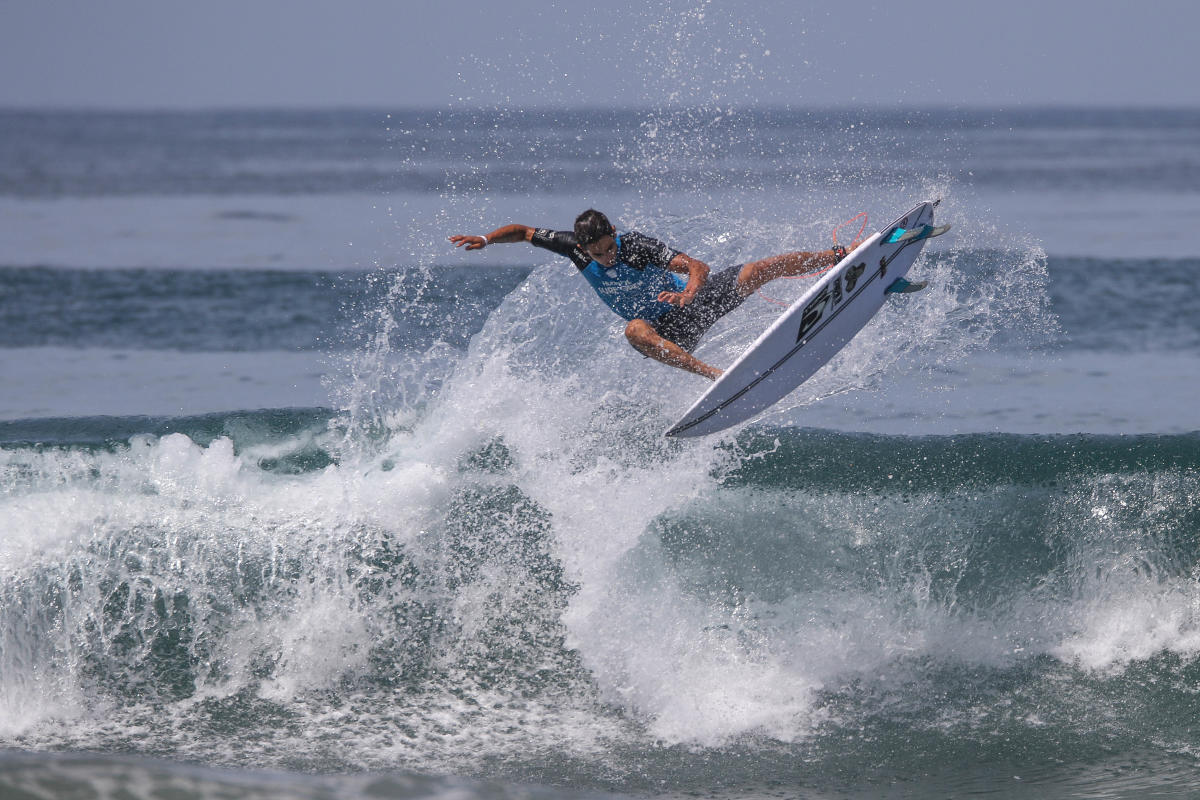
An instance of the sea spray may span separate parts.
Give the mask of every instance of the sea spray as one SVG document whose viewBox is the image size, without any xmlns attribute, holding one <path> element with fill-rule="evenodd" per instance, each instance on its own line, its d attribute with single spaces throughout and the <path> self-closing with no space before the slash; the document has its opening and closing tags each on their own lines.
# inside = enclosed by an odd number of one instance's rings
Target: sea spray
<svg viewBox="0 0 1200 800">
<path fill-rule="evenodd" d="M 1145 159 L 1144 140 L 1182 117 L 1156 112 L 1069 113 L 737 111 L 720 117 L 659 111 L 654 143 L 696 138 L 693 149 L 646 151 L 663 184 L 624 183 L 649 130 L 640 112 L 398 114 L 413 159 L 389 186 L 411 224 L 384 253 L 371 276 L 248 272 L 203 232 L 233 229 L 291 270 L 315 259 L 296 217 L 335 227 L 353 205 L 343 197 L 237 197 L 242 141 L 211 137 L 189 182 L 215 194 L 181 198 L 174 175 L 131 171 L 117 188 L 77 166 L 105 158 L 109 117 L 69 127 L 79 149 L 33 180 L 3 279 L 22 308 L 3 335 L 3 396 L 18 399 L 0 429 L 0 739 L 50 766 L 54 749 L 102 753 L 83 770 L 141 776 L 114 752 L 199 762 L 226 777 L 238 766 L 323 774 L 293 781 L 340 781 L 330 773 L 375 771 L 482 776 L 515 793 L 523 782 L 640 794 L 875 796 L 889 791 L 947 797 L 1035 784 L 1047 794 L 1189 792 L 1195 781 L 1197 421 L 1188 376 L 1194 375 L 1196 260 L 1146 258 L 1190 241 L 1153 236 L 1178 170 L 1094 169 L 1110 141 Z M 663 439 L 662 429 L 704 386 L 699 379 L 639 358 L 569 265 L 520 244 L 461 255 L 441 238 L 498 219 L 564 227 L 590 203 L 717 266 L 828 241 L 830 229 L 862 209 L 878 216 L 936 194 L 955 230 L 917 266 L 931 288 L 893 304 L 829 372 L 820 397 L 718 439 L 684 444 Z M 326 131 L 302 137 L 293 168 L 255 181 L 256 191 L 352 187 L 361 150 L 316 176 Z M 778 307 L 754 298 L 712 331 L 703 352 L 719 364 L 757 334 Z M 284 370 L 287 356 L 317 351 L 348 367 L 317 400 L 297 389 L 315 360 Z M 122 123 L 158 148 L 199 116 L 146 114 Z M 28 267 L 140 265 L 166 251 L 198 275 Z M 1070 234 L 1057 249 L 1020 231 L 1022 218 Z M 294 116 L 360 132 L 379 116 Z M 157 241 L 140 222 L 166 214 L 188 220 Z M 1083 157 L 1057 164 L 1041 145 L 1054 136 Z M 77 196 L 137 186 L 153 193 L 90 201 Z M 1156 137 L 1155 164 L 1191 150 Z M 1083 186 L 1067 203 L 1051 184 Z M 1187 213 L 1187 195 L 1169 195 L 1174 214 Z"/>
</svg>

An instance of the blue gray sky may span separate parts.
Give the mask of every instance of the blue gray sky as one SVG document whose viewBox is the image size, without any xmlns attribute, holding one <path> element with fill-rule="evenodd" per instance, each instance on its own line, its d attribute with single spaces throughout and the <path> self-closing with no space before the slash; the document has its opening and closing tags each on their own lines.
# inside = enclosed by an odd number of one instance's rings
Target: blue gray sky
<svg viewBox="0 0 1200 800">
<path fill-rule="evenodd" d="M 289 0 L 108 0 L 0 0 L 0 106 L 117 108 L 312 107 L 433 108 L 710 104 L 736 106 L 1200 106 L 1199 4 L 1189 0 L 1050 0 L 879 2 L 704 0 L 609 0 L 599 9 L 576 0 L 511 0 L 501 3 L 472 0 L 342 0 L 336 3 L 296 3 Z"/>
</svg>

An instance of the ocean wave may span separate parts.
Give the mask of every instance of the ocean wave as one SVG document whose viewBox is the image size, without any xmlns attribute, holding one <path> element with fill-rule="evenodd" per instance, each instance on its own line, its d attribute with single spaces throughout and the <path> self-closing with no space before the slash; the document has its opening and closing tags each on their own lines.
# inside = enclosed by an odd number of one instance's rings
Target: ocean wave
<svg viewBox="0 0 1200 800">
<path fill-rule="evenodd" d="M 210 420 L 189 422 L 204 445 L 178 432 L 97 446 L 94 434 L 46 447 L 9 442 L 2 451 L 4 541 L 0 582 L 0 693 L 9 744 L 90 747 L 114 717 L 127 732 L 142 727 L 153 709 L 166 709 L 154 747 L 240 764 L 238 730 L 254 732 L 253 763 L 370 768 L 397 763 L 424 770 L 513 759 L 515 749 L 554 750 L 567 759 L 623 747 L 790 748 L 810 759 L 863 742 L 909 737 L 994 742 L 1017 735 L 1048 749 L 1046 726 L 1063 742 L 1103 733 L 1127 744 L 1150 733 L 1184 748 L 1187 733 L 1159 724 L 1192 701 L 1186 687 L 1200 655 L 1196 588 L 1200 442 L 1196 435 L 1128 437 L 888 437 L 791 430 L 746 433 L 697 462 L 688 449 L 648 450 L 618 466 L 603 450 L 576 461 L 552 491 L 526 447 L 504 437 L 466 440 L 416 459 L 408 432 L 369 464 L 340 462 L 336 440 L 324 443 L 329 460 L 300 470 L 276 469 L 261 450 L 304 451 L 323 414 L 313 410 L 256 431 Z M 354 746 L 329 749 L 304 742 L 328 724 Z M 622 487 L 626 510 L 607 505 L 600 480 Z M 1132 715 L 1122 687 L 1136 686 L 1147 707 Z M 385 746 L 379 727 L 413 734 Z M 679 482 L 647 480 L 664 469 L 683 471 Z M 507 738 L 496 727 L 504 719 L 524 719 Z"/>
</svg>

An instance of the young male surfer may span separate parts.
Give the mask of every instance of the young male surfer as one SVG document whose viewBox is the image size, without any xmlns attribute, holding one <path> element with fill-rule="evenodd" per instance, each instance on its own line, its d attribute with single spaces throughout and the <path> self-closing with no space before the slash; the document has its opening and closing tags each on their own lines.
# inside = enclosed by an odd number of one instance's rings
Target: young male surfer
<svg viewBox="0 0 1200 800">
<path fill-rule="evenodd" d="M 477 251 L 491 244 L 525 242 L 569 258 L 600 297 L 617 314 L 626 320 L 625 337 L 637 351 L 660 362 L 715 380 L 722 372 L 691 355 L 703 334 L 720 318 L 737 308 L 745 298 L 773 279 L 813 272 L 836 264 L 845 254 L 844 248 L 817 252 L 791 252 L 723 269 L 713 275 L 708 265 L 656 239 L 631 230 L 620 234 L 603 213 L 590 209 L 577 216 L 573 231 L 556 231 L 517 224 L 503 226 L 485 235 L 455 235 L 448 238 L 455 246 Z"/>
</svg>

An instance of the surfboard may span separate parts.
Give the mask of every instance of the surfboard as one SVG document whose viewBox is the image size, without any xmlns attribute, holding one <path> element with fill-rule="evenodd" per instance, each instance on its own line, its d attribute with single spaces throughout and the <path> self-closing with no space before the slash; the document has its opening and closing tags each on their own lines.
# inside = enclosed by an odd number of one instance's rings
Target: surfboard
<svg viewBox="0 0 1200 800">
<path fill-rule="evenodd" d="M 933 216 L 938 200 L 920 203 L 861 243 L 826 273 L 794 303 L 723 373 L 667 432 L 666 436 L 691 437 L 715 433 L 751 418 L 778 402 L 810 377 L 848 343 L 882 307 L 888 294 L 911 292 L 925 285 L 909 283 L 904 277 L 929 239 L 947 231 L 949 226 L 933 227 Z"/>
</svg>

